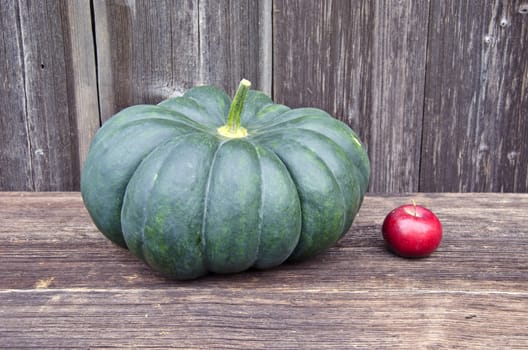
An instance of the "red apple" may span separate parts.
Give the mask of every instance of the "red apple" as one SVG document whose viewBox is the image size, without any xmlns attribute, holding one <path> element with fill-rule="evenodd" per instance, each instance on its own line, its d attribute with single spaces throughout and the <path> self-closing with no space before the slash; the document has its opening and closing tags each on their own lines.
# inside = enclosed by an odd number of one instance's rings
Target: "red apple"
<svg viewBox="0 0 528 350">
<path fill-rule="evenodd" d="M 426 257 L 435 251 L 441 242 L 442 236 L 442 226 L 436 215 L 428 209 L 414 203 L 401 206 L 391 211 L 386 217 L 382 226 L 382 233 L 389 249 L 396 254 L 403 257 L 414 258 Z"/>
</svg>

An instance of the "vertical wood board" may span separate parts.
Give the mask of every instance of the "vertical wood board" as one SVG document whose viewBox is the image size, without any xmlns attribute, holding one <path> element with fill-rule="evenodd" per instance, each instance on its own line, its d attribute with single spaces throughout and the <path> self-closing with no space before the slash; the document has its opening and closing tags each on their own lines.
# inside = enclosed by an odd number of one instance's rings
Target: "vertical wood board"
<svg viewBox="0 0 528 350">
<path fill-rule="evenodd" d="M 262 49 L 270 46 L 263 41 L 270 39 L 266 31 L 270 31 L 268 21 L 272 19 L 261 13 L 270 9 L 265 2 L 260 3 L 252 0 L 246 1 L 231 0 L 227 1 L 209 0 L 199 0 L 199 35 L 200 83 L 210 84 L 223 87 L 232 97 L 242 77 L 251 80 L 253 89 L 265 89 L 268 82 L 264 81 L 261 73 L 269 72 L 270 62 L 266 62 L 267 56 L 260 56 Z"/>
<path fill-rule="evenodd" d="M 207 0 L 193 1 L 108 1 L 96 0 L 94 4 L 99 76 L 99 92 L 102 120 L 106 120 L 118 111 L 132 104 L 157 103 L 168 97 L 180 95 L 190 87 L 201 84 L 212 84 L 223 88 L 232 94 L 243 77 L 251 80 L 255 89 L 270 83 L 262 77 L 262 72 L 270 72 L 269 63 L 260 54 L 269 35 L 261 32 L 260 23 L 270 19 L 261 12 L 268 8 L 265 1 L 260 5 L 253 1 L 211 1 Z"/>
<path fill-rule="evenodd" d="M 1 190 L 32 190 L 36 191 L 79 190 L 80 164 L 88 146 L 88 140 L 98 126 L 99 120 L 96 96 L 95 71 L 93 60 L 93 46 L 89 46 L 91 40 L 91 20 L 88 0 L 73 2 L 50 1 L 30 1 L 6 2 L 2 4 L 3 61 L 2 72 L 4 83 L 2 87 L 5 92 L 0 99 L 2 111 L 1 167 Z"/>
<path fill-rule="evenodd" d="M 66 84 L 68 78 L 66 74 L 66 57 L 68 53 L 64 51 L 63 14 L 59 1 L 20 1 L 20 17 L 24 66 L 26 105 L 26 116 L 28 125 L 32 174 L 35 191 L 57 190 L 64 188 L 70 190 L 78 188 L 79 166 L 78 161 L 75 118 L 69 106 L 70 97 Z"/>
<path fill-rule="evenodd" d="M 402 192 L 417 191 L 419 183 L 420 155 L 422 131 L 423 105 L 428 22 L 429 16 L 429 1 L 411 1 L 379 0 L 375 2 L 374 19 L 374 26 L 372 30 L 371 82 L 370 91 L 370 103 L 365 114 L 369 121 L 368 137 L 369 155 L 373 160 L 372 171 L 371 190 L 375 192 Z"/>
<path fill-rule="evenodd" d="M 67 56 L 66 64 L 67 86 L 71 108 L 70 113 L 75 120 L 79 162 L 81 170 L 87 155 L 91 141 L 100 125 L 95 59 L 95 51 L 90 4 L 90 0 L 80 0 L 70 1 L 66 0 L 62 2 L 65 14 L 63 27 L 65 34 L 65 40 L 64 45 Z"/>
<path fill-rule="evenodd" d="M 118 111 L 132 104 L 149 103 L 157 103 L 163 98 L 182 91 L 189 87 L 185 82 L 192 81 L 195 69 L 198 43 L 194 38 L 197 28 L 193 18 L 194 12 L 193 1 L 179 1 L 178 11 L 172 11 L 167 1 L 159 1 L 151 6 L 145 1 L 96 1 L 94 5 L 98 70 L 98 80 L 101 118 L 103 122 Z M 175 85 L 174 78 L 182 85 Z M 180 65 L 177 61 L 188 62 Z"/>
<path fill-rule="evenodd" d="M 362 1 L 356 2 L 328 0 L 323 2 L 280 1 L 274 2 L 274 96 L 277 101 L 296 107 L 311 106 L 326 110 L 355 129 L 366 144 L 371 159 L 372 173 L 370 191 L 417 191 L 418 183 L 426 45 L 429 3 L 405 1 Z"/>
<path fill-rule="evenodd" d="M 373 11 L 370 2 L 327 1 L 307 2 L 296 0 L 274 1 L 273 24 L 273 86 L 275 100 L 293 107 L 311 106 L 325 109 L 358 130 L 364 125 L 365 116 L 363 115 L 369 103 L 367 99 L 370 79 L 369 59 L 371 55 L 371 38 L 364 29 L 372 26 Z"/>
<path fill-rule="evenodd" d="M 17 2 L 9 1 L 2 4 L 0 12 L 0 34 L 1 38 L 0 45 L 0 128 L 0 190 L 34 190 L 31 165 L 30 144 L 29 133 L 26 115 L 24 61 L 21 38 L 20 26 L 19 7 Z"/>
<path fill-rule="evenodd" d="M 524 14 L 520 2 L 490 0 L 479 2 L 433 2 L 427 62 L 423 147 L 421 159 L 420 191 L 482 191 L 527 192 L 528 186 L 528 15 Z"/>
</svg>

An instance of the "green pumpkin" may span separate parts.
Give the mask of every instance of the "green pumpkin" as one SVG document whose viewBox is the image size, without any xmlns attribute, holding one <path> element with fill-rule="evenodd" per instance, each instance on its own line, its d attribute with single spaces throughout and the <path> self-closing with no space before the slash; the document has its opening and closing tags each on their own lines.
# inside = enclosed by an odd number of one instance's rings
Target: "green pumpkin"
<svg viewBox="0 0 528 350">
<path fill-rule="evenodd" d="M 348 231 L 360 206 L 368 184 L 370 169 L 367 154 L 356 134 L 346 125 L 321 110 L 313 108 L 292 109 L 274 102 L 263 93 L 249 90 L 249 82 L 243 79 L 232 102 L 225 92 L 215 87 L 203 86 L 190 89 L 183 96 L 165 100 L 157 105 L 138 105 L 127 108 L 113 116 L 101 127 L 93 141 L 82 173 L 81 186 L 82 197 L 92 219 L 100 231 L 113 242 L 128 249 L 154 269 L 176 279 L 196 278 L 209 272 L 234 273 L 253 267 L 265 269 L 276 266 L 287 260 L 296 261 L 313 256 L 329 248 Z"/>
</svg>

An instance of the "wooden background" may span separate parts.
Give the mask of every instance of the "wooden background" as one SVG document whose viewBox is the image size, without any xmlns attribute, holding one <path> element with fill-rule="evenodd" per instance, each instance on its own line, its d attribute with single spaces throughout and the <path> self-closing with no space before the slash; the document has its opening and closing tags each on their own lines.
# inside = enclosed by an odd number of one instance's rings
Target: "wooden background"
<svg viewBox="0 0 528 350">
<path fill-rule="evenodd" d="M 329 0 L 323 1 L 289 0 L 198 0 L 190 1 L 78 0 L 74 1 L 0 0 L 0 190 L 58 191 L 78 190 L 80 174 L 90 141 L 98 127 L 115 112 L 131 104 L 155 103 L 195 85 L 209 83 L 224 87 L 232 94 L 241 77 L 251 80 L 256 88 L 266 91 L 277 101 L 294 107 L 313 106 L 327 110 L 356 130 L 367 145 L 372 164 L 371 192 L 450 191 L 483 191 L 528 192 L 528 0 L 422 0 Z"/>
</svg>

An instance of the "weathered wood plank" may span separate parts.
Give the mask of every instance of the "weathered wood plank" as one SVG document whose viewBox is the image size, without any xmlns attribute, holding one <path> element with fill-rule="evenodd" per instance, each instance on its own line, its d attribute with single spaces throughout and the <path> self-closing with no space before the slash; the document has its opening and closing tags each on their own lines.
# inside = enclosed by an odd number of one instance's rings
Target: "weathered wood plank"
<svg viewBox="0 0 528 350">
<path fill-rule="evenodd" d="M 273 86 L 275 100 L 293 107 L 311 106 L 325 109 L 350 125 L 366 137 L 364 128 L 368 125 L 365 113 L 368 107 L 370 72 L 369 60 L 372 48 L 370 34 L 363 29 L 372 26 L 373 10 L 371 1 L 325 1 L 305 2 L 296 0 L 274 1 L 273 22 L 273 66 Z"/>
<path fill-rule="evenodd" d="M 24 61 L 20 28 L 19 3 L 14 1 L 3 2 L 0 11 L 0 31 L 2 35 L 0 43 L 0 76 L 2 80 L 0 96 L 0 190 L 33 190 L 34 186 L 32 176 L 29 133 L 26 115 L 26 109 L 24 69 Z"/>
<path fill-rule="evenodd" d="M 264 5 L 259 6 L 255 1 L 155 1 L 108 1 L 96 0 L 94 4 L 96 28 L 101 114 L 104 121 L 125 106 L 142 103 L 157 103 L 165 98 L 183 93 L 187 89 L 198 84 L 213 84 L 224 88 L 232 94 L 242 77 L 252 80 L 256 89 L 267 82 L 261 82 L 261 74 L 270 70 L 268 61 L 260 56 L 266 36 L 260 32 L 259 19 L 267 18 L 261 14 L 265 9 Z"/>
<path fill-rule="evenodd" d="M 394 196 L 367 196 L 350 233 L 327 253 L 303 263 L 285 265 L 269 271 L 254 271 L 228 276 L 213 275 L 195 281 L 173 282 L 157 276 L 123 250 L 112 245 L 95 229 L 83 207 L 79 193 L 0 193 L 0 259 L 2 266 L 0 273 L 0 348 L 87 348 L 131 347 L 204 349 L 211 348 L 254 349 L 315 348 L 426 348 L 445 349 L 462 348 L 483 349 L 496 348 L 523 349 L 528 346 L 528 333 L 518 326 L 528 323 L 528 293 L 525 288 L 528 277 L 528 194 L 421 194 Z M 395 257 L 384 249 L 380 233 L 380 226 L 384 216 L 394 206 L 407 202 L 412 198 L 430 208 L 443 220 L 444 239 L 438 251 L 427 259 L 411 260 Z"/>
<path fill-rule="evenodd" d="M 288 264 L 278 269 L 263 272 L 257 271 L 232 276 L 227 279 L 222 276 L 210 276 L 192 283 L 198 286 L 230 282 L 249 287 L 262 283 L 273 288 L 287 283 L 291 288 L 330 286 L 341 287 L 352 285 L 358 290 L 368 290 L 382 286 L 393 289 L 408 288 L 454 291 L 460 290 L 475 291 L 492 289 L 506 292 L 524 290 L 528 274 L 527 266 L 528 256 L 528 196 L 521 194 L 418 194 L 411 196 L 368 196 L 348 235 L 329 251 L 309 261 L 298 264 Z M 0 246 L 0 259 L 6 268 L 0 271 L 1 287 L 8 289 L 22 289 L 33 288 L 41 282 L 51 279 L 50 286 L 56 288 L 157 287 L 166 285 L 167 281 L 153 273 L 125 250 L 112 245 L 92 224 L 78 193 L 54 193 L 45 195 L 36 193 L 0 193 L 0 237 L 5 237 Z M 435 211 L 444 224 L 444 239 L 439 250 L 428 259 L 417 261 L 397 258 L 385 251 L 380 231 L 384 216 L 394 207 L 409 202 L 411 198 Z M 189 285 L 171 281 L 171 285 Z"/>
<path fill-rule="evenodd" d="M 354 128 L 366 143 L 371 158 L 373 175 L 369 190 L 376 192 L 395 192 L 414 191 L 418 189 L 424 78 L 429 1 L 333 1 L 329 0 L 306 3 L 302 1 L 279 1 L 274 3 L 274 95 L 276 100 L 294 106 L 312 106 L 325 109 Z"/>
<path fill-rule="evenodd" d="M 528 137 L 528 25 L 528 16 L 522 13 L 520 2 L 493 0 L 475 2 L 433 2 L 432 6 L 427 63 L 423 148 L 421 159 L 420 191 L 483 191 L 528 192 L 528 149 L 526 141 Z"/>
<path fill-rule="evenodd" d="M 272 0 L 258 0 L 259 14 L 258 24 L 260 29 L 259 32 L 259 75 L 257 87 L 270 96 L 272 96 L 273 74 L 273 4 Z"/>
<path fill-rule="evenodd" d="M 82 169 L 92 139 L 100 125 L 95 59 L 95 53 L 90 4 L 90 0 L 67 1 L 61 3 L 63 15 L 64 44 L 67 57 L 66 63 L 67 87 L 69 94 L 69 102 L 71 106 L 70 117 L 75 119 L 79 164 Z M 67 190 L 65 187 L 60 190 Z"/>
<path fill-rule="evenodd" d="M 79 188 L 79 173 L 78 144 L 75 136 L 77 130 L 71 108 L 66 82 L 68 78 L 66 74 L 66 66 L 67 54 L 64 49 L 64 34 L 62 26 L 62 10 L 59 1 L 44 1 L 40 2 L 20 1 L 20 24 L 24 65 L 25 92 L 26 104 L 26 116 L 29 132 L 31 164 L 33 182 L 35 191 L 58 190 L 71 190 Z"/>
<path fill-rule="evenodd" d="M 376 175 L 372 177 L 371 189 L 376 192 L 403 192 L 418 191 L 419 180 L 425 71 L 429 9 L 429 1 L 406 1 L 384 0 L 375 2 L 374 16 L 374 26 L 372 32 L 372 43 L 370 105 L 363 116 L 369 119 L 369 130 L 368 134 L 369 156 L 374 160 L 372 170 Z"/>
<path fill-rule="evenodd" d="M 199 35 L 200 83 L 205 83 L 223 87 L 232 95 L 233 95 L 241 79 L 245 78 L 251 80 L 254 88 L 268 90 L 270 81 L 262 80 L 267 78 L 262 76 L 271 72 L 271 63 L 268 56 L 261 56 L 263 50 L 269 47 L 269 28 L 271 17 L 265 15 L 265 11 L 270 11 L 271 7 L 264 2 L 249 0 L 244 1 L 234 0 L 223 1 L 213 0 L 199 0 Z"/>
<path fill-rule="evenodd" d="M 97 290 L 46 289 L 30 293 L 22 290 L 0 292 L 0 307 L 8 311 L 0 320 L 0 331 L 3 336 L 1 348 L 87 348 L 212 349 L 344 349 L 359 348 L 372 349 L 488 349 L 492 348 L 525 349 L 528 345 L 528 336 L 522 327 L 528 319 L 528 293 L 452 293 L 413 291 L 359 291 L 337 289 L 333 291 L 307 288 L 303 290 L 275 289 L 260 285 L 250 290 L 235 288 L 188 288 Z"/>
<path fill-rule="evenodd" d="M 101 117 L 104 121 L 120 110 L 130 105 L 144 103 L 156 103 L 168 96 L 182 92 L 194 83 L 198 49 L 196 6 L 193 1 L 179 1 L 176 6 L 171 6 L 169 1 L 159 1 L 155 3 L 143 1 L 105 1 L 99 0 L 94 2 L 99 92 Z"/>
<path fill-rule="evenodd" d="M 79 188 L 80 159 L 85 154 L 89 137 L 98 126 L 98 119 L 93 52 L 88 45 L 91 41 L 91 22 L 89 0 L 72 3 L 57 1 L 31 1 L 5 2 L 2 6 L 1 22 L 3 35 L 1 56 L 2 66 L 2 77 L 5 77 L 2 96 L 0 100 L 2 108 L 2 137 L 0 141 L 2 153 L 0 190 L 74 190 Z"/>
</svg>

